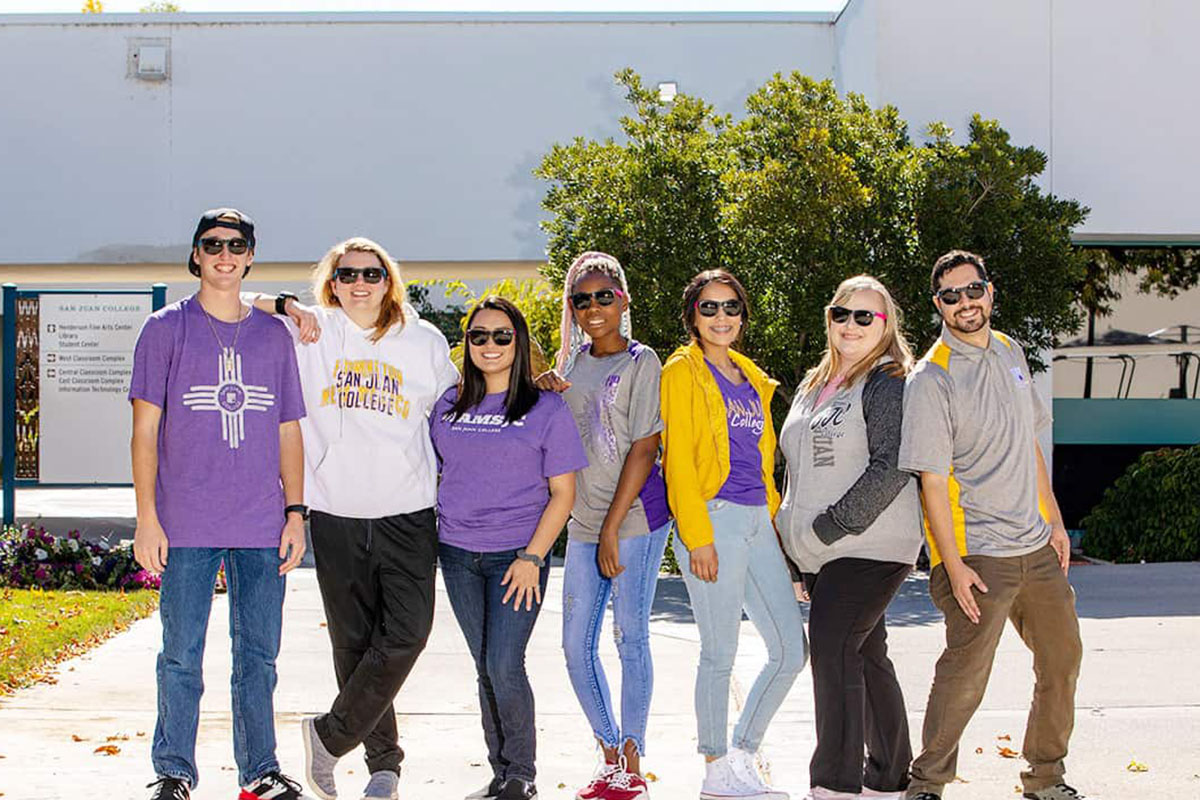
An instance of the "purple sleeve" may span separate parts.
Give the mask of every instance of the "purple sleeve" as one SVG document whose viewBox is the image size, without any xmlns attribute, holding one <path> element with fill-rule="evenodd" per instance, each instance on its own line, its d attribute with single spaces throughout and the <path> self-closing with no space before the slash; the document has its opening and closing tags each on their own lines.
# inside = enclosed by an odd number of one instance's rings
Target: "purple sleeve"
<svg viewBox="0 0 1200 800">
<path fill-rule="evenodd" d="M 543 397 L 552 402 L 552 409 L 548 415 L 542 440 L 543 444 L 543 477 L 548 478 L 580 470 L 588 466 L 588 460 L 573 415 L 565 401 L 556 394 L 543 393 Z"/>
<path fill-rule="evenodd" d="M 298 420 L 307 415 L 301 386 L 296 353 L 290 336 L 280 335 L 279 342 L 281 374 L 279 380 L 279 391 L 280 423 Z"/>
<path fill-rule="evenodd" d="M 135 399 L 144 400 L 162 409 L 166 406 L 167 386 L 173 347 L 173 337 L 169 326 L 159 317 L 149 316 L 143 325 L 135 346 L 134 361 L 128 398 L 131 402 Z"/>
</svg>

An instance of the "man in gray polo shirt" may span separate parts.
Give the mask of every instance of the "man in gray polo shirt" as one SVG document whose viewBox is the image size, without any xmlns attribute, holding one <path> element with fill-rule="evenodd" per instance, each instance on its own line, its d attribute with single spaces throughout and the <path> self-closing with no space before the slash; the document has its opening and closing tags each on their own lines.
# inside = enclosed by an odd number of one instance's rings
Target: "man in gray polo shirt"
<svg viewBox="0 0 1200 800">
<path fill-rule="evenodd" d="M 1050 414 L 1034 387 L 1024 355 L 1015 341 L 989 327 L 995 292 L 979 255 L 953 250 L 937 260 L 932 275 L 933 300 L 943 319 L 942 335 L 907 378 L 899 468 L 919 474 L 933 571 L 930 580 L 931 597 L 945 616 L 947 647 L 938 661 L 923 726 L 923 752 L 913 763 L 908 800 L 939 800 L 944 787 L 955 778 L 959 739 L 983 696 L 1006 618 L 1011 620 L 1034 657 L 1035 687 L 1022 750 L 1030 767 L 1021 775 L 1028 800 L 1075 800 L 1083 796 L 1063 782 L 1068 743 L 1073 726 L 1074 696 L 1082 650 L 1072 588 L 1068 582 L 1069 542 L 1035 434 L 1051 424 Z"/>
</svg>

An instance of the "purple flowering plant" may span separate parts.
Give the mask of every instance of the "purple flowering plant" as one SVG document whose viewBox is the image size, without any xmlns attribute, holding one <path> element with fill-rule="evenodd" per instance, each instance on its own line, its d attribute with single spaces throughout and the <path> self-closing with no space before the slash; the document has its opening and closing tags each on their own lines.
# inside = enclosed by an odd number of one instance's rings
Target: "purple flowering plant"
<svg viewBox="0 0 1200 800">
<path fill-rule="evenodd" d="M 60 537 L 49 533 L 42 528 L 30 526 L 20 528 L 9 526 L 0 531 L 0 586 L 19 588 L 113 590 L 159 589 L 160 578 L 145 571 L 136 563 L 130 541 L 111 545 L 105 538 L 95 542 L 83 539 L 77 530 Z"/>
</svg>

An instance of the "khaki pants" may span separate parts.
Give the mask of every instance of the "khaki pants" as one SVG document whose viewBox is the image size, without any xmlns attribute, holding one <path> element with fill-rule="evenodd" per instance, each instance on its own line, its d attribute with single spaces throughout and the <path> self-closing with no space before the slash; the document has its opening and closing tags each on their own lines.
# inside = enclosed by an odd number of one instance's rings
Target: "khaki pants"
<svg viewBox="0 0 1200 800">
<path fill-rule="evenodd" d="M 1005 620 L 1009 618 L 1034 657 L 1035 686 L 1021 754 L 1030 765 L 1021 775 L 1026 793 L 1061 783 L 1074 717 L 1074 697 L 1082 650 L 1072 588 L 1060 569 L 1055 551 L 1049 545 L 1033 553 L 1016 557 L 966 556 L 963 561 L 977 572 L 990 591 L 974 593 L 982 616 L 979 624 L 970 623 L 955 600 L 943 565 L 934 568 L 929 585 L 932 599 L 945 616 L 947 646 L 937 664 L 923 725 L 923 752 L 912 764 L 912 779 L 906 794 L 911 798 L 923 791 L 940 795 L 944 786 L 955 779 L 959 742 L 964 729 L 983 698 Z"/>
</svg>

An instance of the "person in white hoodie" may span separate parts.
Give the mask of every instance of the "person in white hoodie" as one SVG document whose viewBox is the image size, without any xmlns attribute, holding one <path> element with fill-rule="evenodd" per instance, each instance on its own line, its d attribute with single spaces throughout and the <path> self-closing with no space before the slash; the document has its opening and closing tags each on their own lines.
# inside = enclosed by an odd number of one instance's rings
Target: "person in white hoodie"
<svg viewBox="0 0 1200 800">
<path fill-rule="evenodd" d="M 432 626 L 438 539 L 435 512 L 437 467 L 427 418 L 436 400 L 459 380 L 444 335 L 409 306 L 398 265 L 378 243 L 357 236 L 333 246 L 313 269 L 314 307 L 300 306 L 293 297 L 261 298 L 256 303 L 288 315 L 309 415 L 301 424 L 305 451 L 305 490 L 317 575 L 325 609 L 339 692 L 327 713 L 302 720 L 308 783 L 323 800 L 337 797 L 333 771 L 336 760 L 362 743 L 370 776 L 363 798 L 396 798 L 401 759 L 393 701 L 424 646 Z"/>
</svg>

